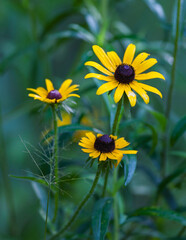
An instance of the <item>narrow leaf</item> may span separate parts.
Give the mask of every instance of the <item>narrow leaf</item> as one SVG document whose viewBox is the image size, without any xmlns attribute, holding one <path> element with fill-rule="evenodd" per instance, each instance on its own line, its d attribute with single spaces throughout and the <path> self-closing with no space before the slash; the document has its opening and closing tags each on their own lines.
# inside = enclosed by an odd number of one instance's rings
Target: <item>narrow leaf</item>
<svg viewBox="0 0 186 240">
<path fill-rule="evenodd" d="M 137 163 L 137 156 L 135 155 L 124 155 L 123 159 L 124 165 L 124 185 L 127 186 L 130 182 L 131 181 L 135 171 Z"/>
<path fill-rule="evenodd" d="M 175 126 L 172 132 L 170 140 L 172 147 L 180 137 L 185 133 L 186 129 L 186 116 L 184 116 Z"/>
<path fill-rule="evenodd" d="M 186 226 L 186 217 L 183 216 L 174 211 L 167 210 L 151 206 L 153 207 L 148 207 L 137 209 L 133 214 L 132 212 L 131 216 L 147 216 L 160 217 L 171 220 L 176 221 L 185 226 Z"/>
<path fill-rule="evenodd" d="M 104 199 L 100 199 L 96 204 L 93 211 L 92 220 L 92 226 L 93 230 L 94 240 L 104 240 L 105 234 L 106 234 L 110 219 L 112 206 L 112 198 L 102 198 Z"/>
</svg>

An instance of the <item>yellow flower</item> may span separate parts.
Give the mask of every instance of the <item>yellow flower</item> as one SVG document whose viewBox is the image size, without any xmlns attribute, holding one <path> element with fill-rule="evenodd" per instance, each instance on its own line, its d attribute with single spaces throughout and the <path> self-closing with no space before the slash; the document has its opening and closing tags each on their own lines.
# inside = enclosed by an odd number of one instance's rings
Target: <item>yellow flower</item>
<svg viewBox="0 0 186 240">
<path fill-rule="evenodd" d="M 116 103 L 119 102 L 125 92 L 130 102 L 131 106 L 135 106 L 136 102 L 136 94 L 131 90 L 133 90 L 141 96 L 146 104 L 150 103 L 149 102 L 149 97 L 146 92 L 146 90 L 158 94 L 162 98 L 161 92 L 157 89 L 153 87 L 147 85 L 141 82 L 141 80 L 147 80 L 157 78 L 165 79 L 163 75 L 160 73 L 153 71 L 146 73 L 145 71 L 157 63 L 157 60 L 154 58 L 145 59 L 150 55 L 144 52 L 140 53 L 134 60 L 134 58 L 136 47 L 134 44 L 130 44 L 127 48 L 124 54 L 123 63 L 115 51 L 111 51 L 106 53 L 102 48 L 96 45 L 93 46 L 93 50 L 96 55 L 100 61 L 106 68 L 95 62 L 91 61 L 86 62 L 85 65 L 92 66 L 100 71 L 105 75 L 93 73 L 90 73 L 85 76 L 86 79 L 92 77 L 103 80 L 108 82 L 99 87 L 96 94 L 100 95 L 111 90 L 115 89 L 114 100 Z"/>
<path fill-rule="evenodd" d="M 134 150 L 120 150 L 123 148 L 129 145 L 129 143 L 123 138 L 121 138 L 117 139 L 117 136 L 109 135 L 97 134 L 97 136 L 95 136 L 92 132 L 88 132 L 87 134 L 86 132 L 86 137 L 84 137 L 80 140 L 79 145 L 83 147 L 82 151 L 88 153 L 91 158 L 98 158 L 99 156 L 99 161 L 106 161 L 107 159 L 108 158 L 112 160 L 116 160 L 118 162 L 114 163 L 115 167 L 119 164 L 122 159 L 124 153 L 125 154 L 135 154 L 138 152 Z"/>
<path fill-rule="evenodd" d="M 45 80 L 47 90 L 41 87 L 38 87 L 37 89 L 29 88 L 26 89 L 35 93 L 31 93 L 27 96 L 32 97 L 35 99 L 37 99 L 43 102 L 45 102 L 49 104 L 59 103 L 70 97 L 74 96 L 75 97 L 80 97 L 80 96 L 76 94 L 72 94 L 72 92 L 79 90 L 78 87 L 80 85 L 71 85 L 72 81 L 71 79 L 68 79 L 64 81 L 59 89 L 59 90 L 54 89 L 53 83 L 48 79 Z"/>
</svg>

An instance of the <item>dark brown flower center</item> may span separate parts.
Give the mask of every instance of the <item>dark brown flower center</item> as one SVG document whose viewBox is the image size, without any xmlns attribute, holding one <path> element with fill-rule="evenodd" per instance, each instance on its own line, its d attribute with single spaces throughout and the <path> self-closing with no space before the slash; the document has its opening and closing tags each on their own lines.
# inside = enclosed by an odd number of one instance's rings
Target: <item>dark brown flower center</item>
<svg viewBox="0 0 186 240">
<path fill-rule="evenodd" d="M 62 96 L 59 91 L 54 89 L 55 90 L 52 90 L 48 93 L 47 98 L 50 99 L 56 99 L 57 100 L 62 98 Z"/>
<path fill-rule="evenodd" d="M 112 152 L 115 148 L 115 143 L 114 139 L 113 139 L 107 135 L 104 135 L 100 137 L 97 137 L 94 144 L 94 148 L 98 151 L 102 152 L 103 153 L 107 153 Z"/>
<path fill-rule="evenodd" d="M 127 84 L 133 81 L 135 77 L 135 73 L 133 67 L 129 65 L 125 64 L 122 64 L 118 66 L 115 72 L 114 76 L 117 81 L 121 83 L 125 83 Z"/>
</svg>

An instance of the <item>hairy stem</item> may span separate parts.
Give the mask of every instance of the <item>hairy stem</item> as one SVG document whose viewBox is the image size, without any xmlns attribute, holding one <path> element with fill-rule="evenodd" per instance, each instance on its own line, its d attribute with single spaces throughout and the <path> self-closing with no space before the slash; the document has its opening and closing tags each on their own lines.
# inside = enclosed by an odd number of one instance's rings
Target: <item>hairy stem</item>
<svg viewBox="0 0 186 240">
<path fill-rule="evenodd" d="M 114 121 L 112 129 L 112 133 L 114 136 L 117 132 L 120 118 L 120 114 L 122 105 L 122 100 L 120 100 L 117 106 L 117 108 Z"/>
<path fill-rule="evenodd" d="M 109 171 L 110 167 L 109 169 L 109 165 L 108 163 L 106 170 L 105 176 L 103 189 L 102 196 L 103 198 L 105 196 L 108 179 Z"/>
<path fill-rule="evenodd" d="M 113 195 L 114 201 L 114 240 L 118 240 L 119 238 L 119 221 L 118 208 L 117 193 L 114 193 L 114 197 Z M 117 134 L 119 123 L 121 119 L 121 111 L 122 103 L 122 99 L 121 99 L 118 104 L 113 125 L 112 130 L 112 134 L 115 135 Z M 114 169 L 113 180 L 113 186 L 115 186 L 117 182 L 118 174 L 118 168 L 116 168 Z"/>
<path fill-rule="evenodd" d="M 168 94 L 166 110 L 165 114 L 167 121 L 164 139 L 163 140 L 163 146 L 162 163 L 162 177 L 165 177 L 168 163 L 168 157 L 169 139 L 169 123 L 168 118 L 169 120 L 171 110 L 172 102 L 172 98 L 175 81 L 175 76 L 177 59 L 178 41 L 179 41 L 180 23 L 181 4 L 181 0 L 177 0 L 177 12 L 176 29 L 176 33 L 174 45 L 174 51 L 173 55 L 174 59 L 171 72 L 171 80 L 170 85 L 168 90 Z"/>
<path fill-rule="evenodd" d="M 55 193 L 55 205 L 53 221 L 54 222 L 57 216 L 58 207 L 59 197 L 59 191 L 58 180 L 59 176 L 58 171 L 58 132 L 57 121 L 56 106 L 54 105 L 52 105 L 53 120 L 54 136 L 54 146 L 53 150 L 54 166 L 54 170 L 55 184 L 56 188 Z"/>
<path fill-rule="evenodd" d="M 46 240 L 47 238 L 46 239 L 47 235 L 47 229 L 48 215 L 49 206 L 50 196 L 51 185 L 49 185 L 48 193 L 47 204 L 46 214 L 45 225 L 45 234 L 44 239 Z"/>
<path fill-rule="evenodd" d="M 93 194 L 99 179 L 101 173 L 101 169 L 102 169 L 100 165 L 99 164 L 96 175 L 91 188 L 90 190 L 83 200 L 80 204 L 75 212 L 71 218 L 65 226 L 56 234 L 49 239 L 52 240 L 56 239 L 64 233 L 72 224 L 83 207 L 85 205 L 92 195 Z"/>
</svg>

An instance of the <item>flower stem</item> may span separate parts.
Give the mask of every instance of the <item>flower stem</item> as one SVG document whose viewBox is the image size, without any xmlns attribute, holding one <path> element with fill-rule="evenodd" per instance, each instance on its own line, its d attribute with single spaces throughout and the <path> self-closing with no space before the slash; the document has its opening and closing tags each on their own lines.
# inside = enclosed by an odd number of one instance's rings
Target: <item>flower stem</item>
<svg viewBox="0 0 186 240">
<path fill-rule="evenodd" d="M 87 195 L 85 197 L 80 204 L 75 212 L 71 218 L 68 222 L 60 231 L 50 238 L 50 240 L 52 240 L 56 239 L 66 231 L 72 224 L 83 207 L 85 205 L 92 195 L 93 194 L 99 179 L 101 173 L 102 167 L 101 169 L 101 165 L 99 165 L 97 171 L 96 175 L 91 188 Z"/>
<path fill-rule="evenodd" d="M 110 167 L 109 169 L 109 165 L 108 163 L 106 170 L 104 182 L 103 190 L 102 195 L 102 199 L 105 195 L 106 190 L 108 179 L 109 171 Z"/>
<path fill-rule="evenodd" d="M 114 240 L 119 240 L 119 221 L 118 206 L 117 196 L 117 192 L 115 192 L 113 198 L 114 196 Z M 115 186 L 117 182 L 118 174 L 118 168 L 116 168 L 114 169 L 113 180 L 113 186 Z"/>
<path fill-rule="evenodd" d="M 51 186 L 49 185 L 48 193 L 47 204 L 46 214 L 45 225 L 45 234 L 44 239 L 46 240 L 47 234 L 47 228 L 48 214 L 49 207 L 50 195 Z"/>
<path fill-rule="evenodd" d="M 117 192 L 113 194 L 114 202 L 114 240 L 118 240 L 119 238 L 119 220 L 118 209 Z M 122 99 L 121 99 L 118 104 L 113 125 L 112 130 L 112 134 L 115 135 L 117 134 L 119 123 L 121 119 L 121 111 L 122 103 Z M 117 182 L 118 174 L 118 168 L 116 168 L 114 169 L 113 178 L 113 186 L 115 186 Z"/>
<path fill-rule="evenodd" d="M 59 176 L 58 171 L 58 132 L 57 121 L 56 106 L 54 105 L 52 105 L 53 120 L 54 136 L 54 145 L 53 150 L 54 166 L 54 170 L 55 184 L 56 188 L 55 193 L 55 205 L 53 221 L 54 222 L 57 216 L 58 207 L 59 197 L 59 191 L 58 180 Z"/>
<path fill-rule="evenodd" d="M 168 157 L 169 139 L 169 124 L 168 120 L 170 116 L 171 109 L 172 103 L 172 98 L 175 81 L 175 77 L 177 58 L 177 53 L 178 47 L 180 26 L 181 0 L 177 0 L 177 12 L 176 29 L 176 33 L 174 45 L 174 51 L 173 55 L 174 59 L 171 72 L 171 80 L 170 85 L 168 91 L 168 96 L 166 110 L 165 116 L 166 116 L 167 121 L 164 139 L 163 140 L 163 146 L 162 163 L 162 176 L 165 177 L 168 163 Z"/>
<path fill-rule="evenodd" d="M 117 106 L 117 108 L 114 121 L 112 129 L 112 133 L 114 136 L 117 132 L 120 118 L 120 114 L 122 105 L 122 100 L 120 100 Z"/>
</svg>

